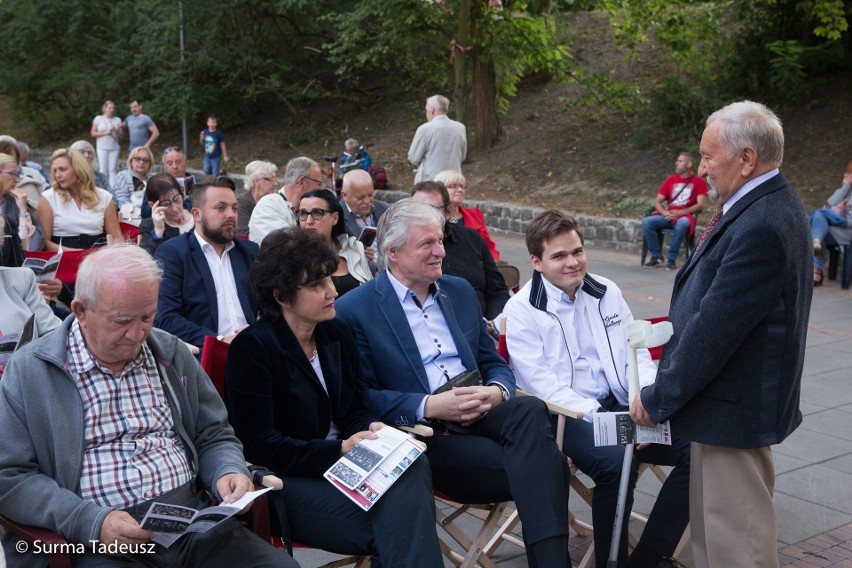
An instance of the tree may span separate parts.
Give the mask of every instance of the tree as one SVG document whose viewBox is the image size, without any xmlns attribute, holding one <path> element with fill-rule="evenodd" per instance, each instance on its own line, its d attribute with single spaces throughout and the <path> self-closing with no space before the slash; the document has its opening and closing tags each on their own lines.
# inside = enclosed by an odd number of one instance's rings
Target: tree
<svg viewBox="0 0 852 568">
<path fill-rule="evenodd" d="M 550 2 L 533 2 L 482 0 L 390 0 L 379 2 L 364 0 L 350 11 L 329 16 L 339 34 L 327 45 L 341 77 L 367 73 L 374 65 L 405 70 L 410 81 L 433 87 L 447 87 L 453 78 L 454 109 L 457 118 L 466 118 L 468 95 L 473 94 L 475 147 L 490 148 L 499 137 L 499 112 L 505 112 L 521 78 L 530 71 L 547 71 L 556 75 L 561 73 L 568 52 L 555 41 L 554 27 L 549 14 Z M 364 32 L 375 21 L 383 21 L 386 26 L 369 35 Z"/>
<path fill-rule="evenodd" d="M 608 12 L 617 36 L 629 44 L 648 41 L 651 37 L 666 46 L 688 76 L 692 91 L 701 94 L 693 99 L 713 100 L 706 93 L 715 92 L 720 99 L 749 96 L 779 105 L 799 100 L 808 94 L 808 78 L 813 74 L 848 64 L 850 43 L 847 16 L 852 13 L 852 0 L 740 0 L 700 2 L 693 0 L 646 0 L 639 2 L 624 0 L 603 0 L 603 6 Z M 669 79 L 667 89 L 672 87 Z"/>
</svg>

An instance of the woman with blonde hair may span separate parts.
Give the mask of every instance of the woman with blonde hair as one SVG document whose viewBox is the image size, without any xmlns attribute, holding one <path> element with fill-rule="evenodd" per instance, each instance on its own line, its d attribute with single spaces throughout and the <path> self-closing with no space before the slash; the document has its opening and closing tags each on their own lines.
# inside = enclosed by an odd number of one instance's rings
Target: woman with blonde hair
<svg viewBox="0 0 852 568">
<path fill-rule="evenodd" d="M 93 180 L 93 173 L 87 161 L 79 151 L 61 148 L 55 151 L 51 157 L 52 187 L 43 194 L 37 209 L 37 217 L 44 233 L 46 250 L 57 251 L 60 245 L 67 250 L 89 249 L 106 243 L 106 236 L 111 237 L 116 243 L 122 239 L 117 215 L 112 196 L 107 190 L 95 187 Z"/>
<path fill-rule="evenodd" d="M 106 100 L 102 108 L 102 114 L 97 116 L 93 119 L 90 135 L 96 139 L 97 154 L 101 172 L 107 175 L 110 188 L 115 184 L 116 168 L 120 149 L 119 138 L 121 131 L 121 120 L 115 116 L 115 105 L 114 101 Z"/>
<path fill-rule="evenodd" d="M 140 146 L 131 151 L 126 162 L 127 168 L 117 174 L 115 183 L 112 187 L 112 192 L 117 203 L 118 207 L 131 202 L 140 207 L 144 199 L 146 181 L 152 175 L 153 161 L 153 155 L 148 147 Z M 139 199 L 131 199 L 135 194 Z"/>
<path fill-rule="evenodd" d="M 488 245 L 490 251 L 495 261 L 499 260 L 500 256 L 495 243 L 492 239 L 485 224 L 483 213 L 478 208 L 470 207 L 462 207 L 461 204 L 465 198 L 466 182 L 462 173 L 456 170 L 444 170 L 436 175 L 433 180 L 441 183 L 447 188 L 450 198 L 450 205 L 448 209 L 450 223 L 458 224 L 477 231 L 483 238 Z"/>
</svg>

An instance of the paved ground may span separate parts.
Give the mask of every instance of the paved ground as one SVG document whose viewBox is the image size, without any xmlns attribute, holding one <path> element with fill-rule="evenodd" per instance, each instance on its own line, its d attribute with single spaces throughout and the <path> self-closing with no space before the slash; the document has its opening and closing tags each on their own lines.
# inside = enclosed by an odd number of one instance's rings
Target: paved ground
<svg viewBox="0 0 852 568">
<path fill-rule="evenodd" d="M 839 566 L 852 568 L 852 427 L 852 372 L 852 290 L 841 290 L 837 281 L 827 281 L 825 286 L 815 290 L 811 313 L 803 382 L 801 408 L 805 417 L 802 426 L 782 444 L 774 448 L 777 477 L 775 501 L 782 566 Z M 588 251 L 591 271 L 610 278 L 619 283 L 635 317 L 642 318 L 667 314 L 674 273 L 661 268 L 647 269 L 640 268 L 638 255 L 593 249 Z M 494 235 L 502 256 L 510 263 L 520 267 L 524 282 L 529 278 L 529 264 L 523 240 L 518 236 Z M 640 479 L 634 510 L 646 513 L 650 510 L 659 484 L 647 475 Z M 510 544 L 503 544 L 497 551 L 498 566 L 509 568 L 526 567 L 526 561 L 522 550 Z M 336 557 L 316 551 L 299 551 L 296 555 L 304 567 L 318 566 Z M 573 493 L 570 508 L 581 519 L 590 519 L 589 508 Z M 579 562 L 589 537 L 575 537 L 571 540 L 573 561 Z M 688 546 L 679 558 L 689 566 L 691 560 Z M 476 521 L 471 517 L 466 524 L 472 531 Z"/>
</svg>

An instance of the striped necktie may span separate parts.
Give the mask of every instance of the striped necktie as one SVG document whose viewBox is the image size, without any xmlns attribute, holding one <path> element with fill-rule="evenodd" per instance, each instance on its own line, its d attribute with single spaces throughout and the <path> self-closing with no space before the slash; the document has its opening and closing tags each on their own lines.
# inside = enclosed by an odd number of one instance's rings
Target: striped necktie
<svg viewBox="0 0 852 568">
<path fill-rule="evenodd" d="M 708 222 L 705 228 L 705 230 L 696 246 L 694 251 L 693 256 L 698 252 L 701 247 L 703 243 L 712 231 L 715 226 L 721 218 L 723 214 L 723 208 L 724 207 L 720 206 Z"/>
</svg>

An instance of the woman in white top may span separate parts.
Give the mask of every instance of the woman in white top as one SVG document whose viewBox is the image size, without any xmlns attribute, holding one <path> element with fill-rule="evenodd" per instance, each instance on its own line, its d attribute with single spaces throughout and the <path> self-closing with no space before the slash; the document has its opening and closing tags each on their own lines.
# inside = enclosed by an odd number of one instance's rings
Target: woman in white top
<svg viewBox="0 0 852 568">
<path fill-rule="evenodd" d="M 338 255 L 338 267 L 330 276 L 340 296 L 373 278 L 365 255 L 363 244 L 356 238 L 346 234 L 342 208 L 334 193 L 327 189 L 317 189 L 305 193 L 300 200 L 297 215 L 302 230 L 316 232 L 322 235 L 332 244 Z"/>
<path fill-rule="evenodd" d="M 76 250 L 92 248 L 97 245 L 106 244 L 106 236 L 110 236 L 115 243 L 122 240 L 117 214 L 111 193 L 94 185 L 92 171 L 86 159 L 78 151 L 61 148 L 52 154 L 52 187 L 43 194 L 37 209 L 37 217 L 43 229 L 47 251 L 57 251 L 60 243 L 64 250 Z"/>
<path fill-rule="evenodd" d="M 119 138 L 121 131 L 121 120 L 115 116 L 115 103 L 107 100 L 102 107 L 103 114 L 94 118 L 91 129 L 91 136 L 96 139 L 97 154 L 101 172 L 107 175 L 110 188 L 115 185 L 116 167 L 120 149 Z"/>
</svg>

